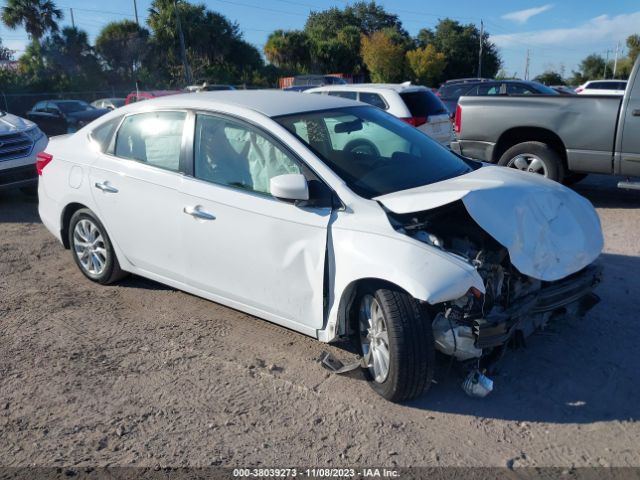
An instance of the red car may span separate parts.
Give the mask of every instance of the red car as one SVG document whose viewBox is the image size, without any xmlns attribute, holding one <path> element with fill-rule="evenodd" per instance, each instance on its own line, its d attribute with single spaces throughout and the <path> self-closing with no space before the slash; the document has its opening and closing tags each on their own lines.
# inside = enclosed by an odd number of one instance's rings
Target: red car
<svg viewBox="0 0 640 480">
<path fill-rule="evenodd" d="M 178 94 L 184 92 L 177 90 L 155 90 L 151 91 L 141 91 L 133 92 L 128 95 L 125 100 L 125 105 L 158 97 Z"/>
</svg>

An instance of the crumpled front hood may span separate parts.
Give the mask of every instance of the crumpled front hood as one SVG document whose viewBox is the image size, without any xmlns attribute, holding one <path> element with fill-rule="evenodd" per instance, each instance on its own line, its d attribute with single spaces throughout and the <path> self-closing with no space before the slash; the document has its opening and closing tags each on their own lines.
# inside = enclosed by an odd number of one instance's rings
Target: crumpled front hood
<svg viewBox="0 0 640 480">
<path fill-rule="evenodd" d="M 14 133 L 16 132 L 23 131 L 36 125 L 30 121 L 14 115 L 7 113 L 4 115 L 0 116 L 0 134 Z"/>
<path fill-rule="evenodd" d="M 558 280 L 578 271 L 593 262 L 602 253 L 603 239 L 599 217 L 589 201 L 568 188 L 541 176 L 502 167 L 485 166 L 471 173 L 430 185 L 380 196 L 374 198 L 394 213 L 402 214 L 428 210 L 460 200 L 476 223 L 508 250 L 512 264 L 523 274 L 545 281 Z"/>
</svg>

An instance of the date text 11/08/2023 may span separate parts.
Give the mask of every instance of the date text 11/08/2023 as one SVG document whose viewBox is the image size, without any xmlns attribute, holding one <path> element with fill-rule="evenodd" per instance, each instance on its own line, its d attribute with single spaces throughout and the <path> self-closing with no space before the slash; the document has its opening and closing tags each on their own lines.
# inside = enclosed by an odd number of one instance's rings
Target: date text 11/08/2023
<svg viewBox="0 0 640 480">
<path fill-rule="evenodd" d="M 233 470 L 233 477 L 260 478 L 270 477 L 277 478 L 294 478 L 298 477 L 313 478 L 397 478 L 401 475 L 398 470 L 386 468 L 363 468 L 359 469 L 347 468 L 243 468 L 237 468 Z"/>
</svg>

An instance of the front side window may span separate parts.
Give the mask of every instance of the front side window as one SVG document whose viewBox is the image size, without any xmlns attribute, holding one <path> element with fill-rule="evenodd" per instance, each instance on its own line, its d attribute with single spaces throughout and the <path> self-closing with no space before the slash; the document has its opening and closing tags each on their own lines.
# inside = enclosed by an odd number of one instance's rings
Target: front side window
<svg viewBox="0 0 640 480">
<path fill-rule="evenodd" d="M 118 157 L 139 161 L 157 167 L 173 171 L 180 171 L 180 158 L 182 138 L 186 114 L 185 112 L 151 112 L 132 115 L 125 118 L 117 134 L 114 154 Z"/>
<path fill-rule="evenodd" d="M 221 185 L 243 189 L 266 194 L 270 193 L 270 179 L 275 176 L 292 173 L 302 173 L 300 165 L 276 144 L 253 127 L 227 118 L 204 114 L 198 114 L 196 120 L 196 126 L 194 144 L 194 174 L 197 178 Z"/>
<path fill-rule="evenodd" d="M 312 150 L 357 194 L 369 199 L 380 195 L 422 186 L 464 174 L 478 165 L 473 162 L 466 162 L 412 126 L 374 107 L 362 106 L 315 112 L 309 112 L 279 117 L 274 119 L 294 134 Z"/>
</svg>

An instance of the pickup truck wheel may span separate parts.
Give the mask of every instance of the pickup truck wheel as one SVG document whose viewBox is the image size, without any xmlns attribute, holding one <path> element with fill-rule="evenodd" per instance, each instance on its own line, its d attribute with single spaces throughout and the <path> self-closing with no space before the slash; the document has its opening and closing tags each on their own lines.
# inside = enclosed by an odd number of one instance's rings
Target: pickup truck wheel
<svg viewBox="0 0 640 480">
<path fill-rule="evenodd" d="M 367 290 L 360 295 L 358 306 L 359 341 L 362 354 L 368 368 L 366 372 L 372 389 L 389 401 L 398 402 L 417 397 L 430 386 L 434 374 L 435 352 L 431 321 L 415 299 L 401 290 L 381 288 Z"/>
<path fill-rule="evenodd" d="M 545 143 L 532 141 L 518 144 L 508 149 L 501 157 L 498 162 L 498 165 L 504 166 L 542 175 L 552 180 L 560 182 L 563 180 L 563 167 L 561 159 L 557 152 Z"/>
</svg>

